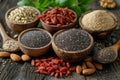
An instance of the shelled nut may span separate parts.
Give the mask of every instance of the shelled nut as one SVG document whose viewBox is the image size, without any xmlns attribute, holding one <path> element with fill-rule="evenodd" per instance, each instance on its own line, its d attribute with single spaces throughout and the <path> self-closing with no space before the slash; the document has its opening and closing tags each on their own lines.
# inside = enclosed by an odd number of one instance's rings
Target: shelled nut
<svg viewBox="0 0 120 80">
<path fill-rule="evenodd" d="M 116 2 L 113 0 L 100 0 L 100 6 L 102 6 L 104 8 L 115 8 L 116 6 Z"/>
<path fill-rule="evenodd" d="M 97 71 L 95 70 L 103 70 L 103 68 L 102 64 L 98 63 L 93 61 L 92 57 L 86 57 L 88 58 L 84 59 L 83 63 L 81 65 L 77 65 L 76 68 L 76 73 L 86 75 L 91 75 Z"/>
</svg>

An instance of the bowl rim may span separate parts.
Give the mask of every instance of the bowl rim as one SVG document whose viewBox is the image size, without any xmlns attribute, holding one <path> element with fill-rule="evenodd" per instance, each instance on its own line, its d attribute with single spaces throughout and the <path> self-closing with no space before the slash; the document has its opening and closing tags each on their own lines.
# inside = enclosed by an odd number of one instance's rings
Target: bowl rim
<svg viewBox="0 0 120 80">
<path fill-rule="evenodd" d="M 37 18 L 32 21 L 33 22 L 23 23 L 15 23 L 12 21 L 8 19 L 8 15 L 11 14 L 9 13 L 19 7 L 25 7 L 23 6 L 17 6 L 13 7 L 9 9 L 8 10 L 5 14 L 5 20 L 6 18 L 8 22 L 18 25 L 24 25 L 31 24 L 37 21 L 39 19 Z M 38 15 L 39 17 L 40 15 L 40 11 L 37 9 L 31 6 L 26 6 L 29 7 L 30 7 L 37 11 Z"/>
<path fill-rule="evenodd" d="M 36 50 L 45 48 L 49 46 L 50 44 L 51 46 L 52 40 L 52 35 L 47 31 L 43 29 L 39 28 L 31 28 L 27 29 L 21 32 L 18 37 L 18 43 L 23 47 L 29 49 L 31 49 L 34 50 L 32 49 Z M 41 47 L 33 48 L 26 46 L 20 42 L 22 41 L 20 40 L 22 35 L 27 32 L 32 31 L 34 30 L 38 31 L 42 31 L 49 35 L 49 36 L 51 40 L 49 41 L 50 42 L 45 45 Z"/>
<path fill-rule="evenodd" d="M 74 13 L 75 17 L 75 20 L 74 18 L 73 23 L 70 23 L 66 25 L 61 25 L 61 27 L 66 27 L 73 24 L 74 22 L 75 24 L 77 20 L 77 16 L 76 12 L 68 8 L 70 11 Z M 49 25 L 49 26 L 57 28 L 57 26 L 55 25 L 51 25 L 46 23 L 41 19 L 40 18 L 41 23 L 46 24 L 44 25 Z M 41 15 L 46 12 L 51 10 L 53 9 L 48 9 L 44 11 L 43 11 Z"/>
<path fill-rule="evenodd" d="M 88 11 L 83 14 L 79 17 L 79 24 L 81 28 L 89 32 L 105 32 L 113 29 L 117 26 L 118 22 L 118 20 L 115 14 L 112 12 L 105 10 L 102 11 L 106 11 L 114 20 L 114 24 L 112 26 L 114 27 L 106 30 L 91 30 L 84 28 L 84 25 L 82 23 L 82 19 L 85 15 L 94 11 L 97 11 L 95 10 L 90 10 L 92 11 Z M 96 9 L 99 10 L 103 10 L 101 9 Z"/>
<path fill-rule="evenodd" d="M 91 34 L 84 30 L 79 29 L 81 30 L 79 31 L 82 31 L 86 33 L 89 37 L 90 38 L 90 42 L 89 46 L 81 50 L 71 51 L 69 51 L 62 49 L 56 45 L 54 41 L 56 36 L 61 33 L 70 29 L 65 29 L 63 30 L 61 30 L 57 32 L 53 35 L 52 42 L 52 47 L 53 45 L 58 48 L 59 48 L 59 50 L 65 53 L 65 52 L 70 53 L 75 53 L 73 54 L 77 53 L 75 54 L 80 53 L 81 53 L 86 51 L 93 47 L 94 41 L 94 40 Z M 75 29 L 76 28 L 71 28 L 71 29 Z"/>
</svg>

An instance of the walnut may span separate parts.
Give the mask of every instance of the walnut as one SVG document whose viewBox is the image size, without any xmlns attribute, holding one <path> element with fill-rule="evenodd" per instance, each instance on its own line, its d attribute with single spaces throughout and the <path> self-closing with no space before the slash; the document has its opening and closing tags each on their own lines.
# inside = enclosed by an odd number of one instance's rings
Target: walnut
<svg viewBox="0 0 120 80">
<path fill-rule="evenodd" d="M 115 8 L 116 7 L 116 3 L 115 0 L 100 0 L 100 6 L 102 6 L 104 8 Z"/>
</svg>

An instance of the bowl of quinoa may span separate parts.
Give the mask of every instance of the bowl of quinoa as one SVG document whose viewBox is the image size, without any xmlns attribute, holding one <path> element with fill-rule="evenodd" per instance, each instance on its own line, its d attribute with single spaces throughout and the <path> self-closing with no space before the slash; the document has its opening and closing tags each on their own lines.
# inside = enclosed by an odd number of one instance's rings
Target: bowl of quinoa
<svg viewBox="0 0 120 80">
<path fill-rule="evenodd" d="M 104 37 L 110 34 L 111 32 L 112 34 L 112 31 L 116 28 L 117 24 L 117 19 L 115 15 L 111 12 L 104 10 L 92 10 L 94 11 L 87 12 L 80 17 L 79 20 L 79 24 L 82 29 L 87 31 L 93 35 L 93 36 L 100 37 Z"/>
</svg>

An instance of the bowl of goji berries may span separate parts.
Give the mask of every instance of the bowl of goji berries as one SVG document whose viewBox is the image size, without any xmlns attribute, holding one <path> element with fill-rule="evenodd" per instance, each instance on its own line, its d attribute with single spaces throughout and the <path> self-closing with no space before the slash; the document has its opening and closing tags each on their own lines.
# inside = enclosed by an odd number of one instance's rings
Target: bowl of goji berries
<svg viewBox="0 0 120 80">
<path fill-rule="evenodd" d="M 77 16 L 75 12 L 74 11 L 67 8 L 63 8 L 58 7 L 44 11 L 41 15 L 40 17 L 39 15 L 39 18 L 43 27 L 43 28 L 52 33 L 56 32 L 56 31 L 64 29 L 68 29 L 74 26 L 77 20 Z"/>
</svg>

